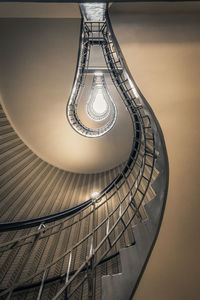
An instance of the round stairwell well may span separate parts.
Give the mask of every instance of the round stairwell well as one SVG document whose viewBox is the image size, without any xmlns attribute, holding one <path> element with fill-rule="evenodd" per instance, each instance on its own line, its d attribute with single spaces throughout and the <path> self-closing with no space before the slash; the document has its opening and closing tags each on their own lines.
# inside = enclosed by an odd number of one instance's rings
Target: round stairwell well
<svg viewBox="0 0 200 300">
<path fill-rule="evenodd" d="M 117 164 L 111 160 L 107 169 L 100 169 L 95 173 L 88 168 L 88 174 L 74 173 L 52 164 L 35 154 L 13 127 L 15 125 L 5 103 L 2 104 L 0 114 L 1 154 L 1 198 L 0 205 L 1 217 L 0 258 L 1 270 L 0 274 L 1 282 L 0 298 L 6 299 L 130 299 L 134 293 L 153 247 L 160 227 L 168 189 L 168 163 L 164 140 L 160 127 L 150 107 L 135 83 L 127 67 L 112 29 L 106 4 L 80 4 L 82 18 L 80 28 L 80 42 L 77 66 L 74 80 L 69 97 L 66 101 L 65 121 L 77 138 L 92 144 L 98 141 L 106 141 L 117 129 L 124 124 L 129 138 L 129 144 Z M 118 150 L 114 143 L 109 151 L 112 158 Z M 117 144 L 120 150 L 124 146 Z M 123 121 L 122 115 L 127 120 Z"/>
</svg>

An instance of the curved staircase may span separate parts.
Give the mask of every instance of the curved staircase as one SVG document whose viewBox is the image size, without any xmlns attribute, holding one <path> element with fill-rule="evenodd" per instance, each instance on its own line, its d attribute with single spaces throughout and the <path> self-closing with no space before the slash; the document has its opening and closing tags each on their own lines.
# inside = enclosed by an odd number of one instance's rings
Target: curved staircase
<svg viewBox="0 0 200 300">
<path fill-rule="evenodd" d="M 112 30 L 105 4 L 82 5 L 82 30 L 86 25 L 89 29 L 88 43 L 98 28 L 101 39 L 100 46 L 103 52 L 108 72 L 131 117 L 134 135 L 132 142 L 132 149 L 128 160 L 122 165 L 112 171 L 105 173 L 101 178 L 101 191 L 94 196 L 81 200 L 80 188 L 75 189 L 75 197 L 79 198 L 80 202 L 64 210 L 55 211 L 47 209 L 47 214 L 38 216 L 38 210 L 30 218 L 25 220 L 19 219 L 1 223 L 1 239 L 0 252 L 1 274 L 1 288 L 0 295 L 1 299 L 94 299 L 113 300 L 129 299 L 133 296 L 151 252 L 159 231 L 164 210 L 168 186 L 168 160 L 163 136 L 159 125 L 151 109 L 136 85 L 129 72 Z M 18 160 L 19 169 L 16 168 L 16 175 L 11 175 L 10 179 L 18 177 L 19 181 L 15 180 L 15 189 L 20 182 L 20 170 L 25 170 L 30 164 L 32 169 L 24 173 L 24 179 L 28 188 L 30 184 L 28 172 L 37 174 L 37 166 L 44 164 L 42 173 L 50 167 L 36 157 L 34 162 L 29 161 L 34 155 L 15 137 L 9 126 L 2 131 L 6 136 L 1 140 L 7 144 L 3 151 L 7 152 L 8 161 L 5 166 L 10 166 Z M 52 174 L 61 174 L 59 178 L 54 177 L 48 184 L 47 194 L 54 192 L 52 197 L 46 197 L 54 205 L 54 197 L 59 198 L 58 205 L 62 206 L 67 184 L 66 177 L 63 171 L 52 169 Z M 90 175 L 90 178 L 85 178 L 82 185 L 82 191 L 86 191 L 92 187 L 85 182 L 89 182 L 97 175 Z M 34 184 L 21 204 L 21 210 L 32 195 Z M 10 125 L 2 113 L 2 126 Z M 66 198 L 70 200 L 73 195 L 69 193 Z M 41 210 L 44 203 L 38 200 Z M 30 201 L 33 211 L 35 202 Z M 39 200 L 43 190 L 37 194 Z M 16 148 L 15 155 L 10 149 Z"/>
</svg>

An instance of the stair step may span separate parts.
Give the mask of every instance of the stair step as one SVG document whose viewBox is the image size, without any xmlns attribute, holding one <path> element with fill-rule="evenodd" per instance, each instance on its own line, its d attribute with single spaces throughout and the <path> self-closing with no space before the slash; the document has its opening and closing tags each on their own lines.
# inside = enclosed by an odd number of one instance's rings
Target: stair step
<svg viewBox="0 0 200 300">
<path fill-rule="evenodd" d="M 161 207 L 159 199 L 155 196 L 153 199 L 144 205 L 145 210 L 148 217 L 151 221 L 151 225 L 153 228 L 157 228 L 159 221 L 160 218 L 159 218 L 161 211 Z"/>
<path fill-rule="evenodd" d="M 122 269 L 122 273 L 113 275 L 103 276 L 102 279 L 102 300 L 121 300 L 130 299 L 131 296 L 143 267 L 150 249 L 154 236 L 154 229 L 151 225 L 151 220 L 148 219 L 138 224 L 133 227 L 133 232 L 135 236 L 136 244 L 130 247 L 121 249 L 120 252 L 120 256 Z"/>
<path fill-rule="evenodd" d="M 106 275 L 102 277 L 102 300 L 121 300 L 122 294 L 123 296 L 125 291 L 126 292 L 126 282 L 124 282 L 124 275 L 120 273 L 118 274 L 110 275 Z M 125 287 L 125 290 L 124 289 Z"/>
<path fill-rule="evenodd" d="M 156 196 L 147 203 L 144 206 L 146 212 L 147 218 L 133 227 L 133 231 L 135 239 L 135 245 L 120 250 L 120 257 L 121 261 L 122 273 L 113 275 L 103 276 L 102 279 L 102 300 L 125 300 L 131 299 L 133 293 L 136 288 L 147 259 L 156 236 L 157 231 L 159 227 L 159 223 L 161 219 L 163 207 L 163 203 L 165 203 L 165 198 L 166 192 L 165 190 L 157 196 Z M 159 169 L 159 174 L 156 174 L 157 176 L 151 185 L 156 195 L 160 188 L 160 187 L 166 185 L 165 178 L 166 172 L 162 165 L 163 161 L 160 155 L 156 161 L 155 167 Z"/>
</svg>

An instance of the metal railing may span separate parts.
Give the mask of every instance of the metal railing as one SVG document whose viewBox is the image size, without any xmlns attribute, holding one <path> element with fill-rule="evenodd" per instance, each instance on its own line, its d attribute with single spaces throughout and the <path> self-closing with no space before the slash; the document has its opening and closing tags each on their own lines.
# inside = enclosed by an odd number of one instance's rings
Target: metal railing
<svg viewBox="0 0 200 300">
<path fill-rule="evenodd" d="M 41 225 L 37 233 L 33 233 L 29 235 L 2 245 L 1 246 L 1 250 L 8 251 L 8 249 L 17 249 L 15 248 L 29 245 L 30 247 L 27 253 L 28 258 L 31 254 L 35 246 L 40 239 L 44 239 L 56 234 L 80 223 L 85 219 L 92 217 L 93 221 L 93 229 L 89 232 L 73 246 L 52 262 L 45 266 L 22 282 L 17 282 L 9 288 L 1 293 L 2 296 L 8 294 L 9 298 L 17 287 L 31 281 L 39 275 L 41 276 L 41 285 L 39 290 L 38 299 L 40 299 L 45 284 L 45 280 L 50 273 L 52 268 L 57 264 L 65 259 L 68 263 L 66 274 L 66 282 L 57 294 L 56 294 L 54 299 L 58 299 L 63 292 L 71 286 L 74 281 L 83 269 L 88 269 L 88 271 L 84 278 L 74 289 L 69 292 L 68 297 L 70 298 L 75 292 L 79 286 L 87 280 L 92 281 L 93 280 L 89 273 L 94 271 L 101 260 L 106 257 L 132 223 L 134 218 L 140 216 L 140 209 L 152 178 L 155 157 L 152 152 L 151 164 L 147 159 L 149 154 L 148 155 L 144 154 L 142 161 L 140 155 L 139 155 L 137 159 L 133 160 L 132 165 L 128 166 L 129 174 L 124 176 L 120 183 L 116 185 L 110 196 L 105 195 L 102 198 L 94 200 L 89 213 L 88 211 L 84 217 L 81 212 L 77 214 L 78 218 L 76 221 L 69 225 L 65 226 L 63 224 L 68 221 L 66 219 L 58 224 L 51 225 L 48 229 Z M 72 258 L 75 254 L 75 252 L 87 241 L 88 247 L 84 258 L 74 275 L 69 278 Z M 106 207 L 107 213 L 101 223 L 95 226 L 94 218 L 98 210 L 102 209 L 102 207 Z M 108 212 L 109 203 L 117 194 L 118 202 L 112 211 Z M 132 173 L 134 164 L 141 164 L 136 173 L 135 180 L 128 180 Z M 120 198 L 120 191 L 126 184 L 126 193 Z M 102 232 L 106 232 L 101 240 L 97 243 L 96 236 L 102 236 Z M 119 233 L 119 224 L 120 222 L 123 226 Z M 115 221 L 110 226 L 112 217 Z M 129 212 L 130 216 L 127 218 L 126 213 Z M 56 231 L 51 231 L 57 227 L 58 227 Z M 144 183 L 143 178 L 146 182 L 146 186 Z M 105 251 L 101 250 L 105 247 Z M 88 285 L 92 285 L 91 281 Z M 145 146 L 140 145 L 145 149 Z"/>
<path fill-rule="evenodd" d="M 72 94 L 72 98 L 76 99 L 84 79 L 84 70 L 87 64 L 90 47 L 90 42 L 95 44 L 97 40 L 103 51 L 108 71 L 131 117 L 132 121 L 134 134 L 131 153 L 122 172 L 95 198 L 90 200 L 87 206 L 66 217 L 60 221 L 55 221 L 51 224 L 42 224 L 32 232 L 4 243 L 0 245 L 0 253 L 6 254 L 25 249 L 18 273 L 13 276 L 9 286 L 0 292 L 0 296 L 9 299 L 24 285 L 40 281 L 36 299 L 42 299 L 42 295 L 48 287 L 48 280 L 57 274 L 66 279 L 58 283 L 58 288 L 51 299 L 73 299 L 78 292 L 82 293 L 81 299 L 97 299 L 94 283 L 95 273 L 100 263 L 106 258 L 117 252 L 120 248 L 134 243 L 134 238 L 131 227 L 146 217 L 143 205 L 152 198 L 152 190 L 151 185 L 158 173 L 155 164 L 156 160 L 160 153 L 160 148 L 156 147 L 160 142 L 153 116 L 141 94 L 127 72 L 110 26 L 109 19 L 104 22 L 91 22 L 83 21 L 85 36 L 88 35 L 89 39 L 85 39 L 80 52 L 79 63 L 81 60 L 81 67 L 78 71 L 75 81 L 75 88 Z M 31 261 L 30 256 L 38 253 L 36 249 L 43 241 L 50 241 L 55 257 L 49 262 L 45 264 L 41 263 L 36 270 L 29 270 L 29 277 L 22 271 Z M 82 128 L 75 111 L 76 103 L 69 103 L 68 112 L 71 122 L 75 122 L 78 129 Z M 61 254 L 55 255 L 55 242 L 59 240 L 62 234 L 68 240 Z M 90 131 L 89 127 L 82 130 Z M 77 234 L 72 239 L 73 232 Z"/>
<path fill-rule="evenodd" d="M 78 66 L 71 94 L 67 105 L 66 112 L 67 118 L 70 124 L 75 131 L 82 135 L 86 137 L 98 137 L 103 135 L 107 133 L 114 126 L 116 119 L 116 109 L 114 103 L 111 103 L 110 105 L 112 109 L 108 119 L 104 125 L 97 129 L 87 127 L 80 119 L 77 110 L 80 99 L 79 99 L 85 84 L 86 75 L 89 69 L 89 63 L 91 48 L 95 45 L 101 45 L 104 40 L 104 30 L 106 26 L 106 21 L 94 22 L 82 21 L 81 32 L 80 50 L 78 62 L 77 64 Z"/>
</svg>

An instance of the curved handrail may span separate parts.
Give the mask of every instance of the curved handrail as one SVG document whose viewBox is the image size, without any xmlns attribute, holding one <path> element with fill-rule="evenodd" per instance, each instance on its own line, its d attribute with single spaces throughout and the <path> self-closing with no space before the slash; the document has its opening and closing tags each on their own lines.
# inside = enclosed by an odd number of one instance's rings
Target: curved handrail
<svg viewBox="0 0 200 300">
<path fill-rule="evenodd" d="M 117 183 L 120 183 L 120 187 L 124 184 L 121 181 L 125 176 L 130 169 L 131 164 L 133 163 L 132 169 L 133 169 L 136 162 L 137 156 L 134 151 L 136 150 L 132 151 L 126 165 L 121 173 L 103 190 L 97 198 L 96 201 L 98 202 L 108 193 L 114 188 L 116 188 Z M 42 226 L 40 230 L 40 232 L 44 232 L 46 233 L 52 229 L 56 227 L 59 227 L 57 231 L 54 230 L 54 231 L 49 234 L 43 235 L 39 237 L 39 239 L 43 239 L 66 229 L 69 227 L 71 227 L 81 221 L 93 213 L 90 210 L 85 216 L 81 217 L 77 220 L 76 220 L 69 225 L 63 226 L 63 224 L 67 221 L 65 220 L 61 221 L 60 223 L 54 224 L 48 227 L 47 228 Z M 0 252 L 5 251 L 4 247 L 10 246 L 13 248 L 12 249 L 17 246 L 17 243 L 22 241 L 33 237 L 38 236 L 39 231 L 37 229 L 35 232 L 22 236 L 19 238 L 12 240 L 9 242 L 4 243 L 0 244 L 0 248 Z M 68 215 L 71 217 L 66 219 L 68 221 L 76 216 L 85 209 L 89 208 L 89 206 L 93 203 L 93 199 L 89 199 L 87 204 L 79 210 L 75 211 Z M 30 227 L 34 227 L 40 225 L 44 225 L 45 223 L 40 221 L 42 221 L 45 219 L 39 218 L 35 221 L 34 219 L 32 220 L 36 222 L 36 226 L 33 222 L 32 224 L 26 224 L 26 221 L 24 221 L 26 228 Z M 17 228 L 17 224 L 13 223 L 7 223 L 6 225 L 10 226 L 11 230 L 18 229 L 18 230 L 23 228 L 21 226 Z M 109 196 L 106 201 L 104 201 L 98 206 L 100 207 L 101 206 L 112 197 L 115 193 L 115 190 L 112 195 Z M 134 185 L 139 175 L 139 172 L 135 178 Z M 51 219 L 50 222 L 56 221 L 52 217 L 53 221 Z M 27 221 L 31 223 L 32 219 Z M 32 241 L 27 242 L 31 244 Z M 7 231 L 9 230 L 3 230 L 5 231 L 3 232 Z M 14 225 L 16 226 L 14 229 Z M 22 246 L 21 243 L 20 246 Z M 56 216 L 57 218 L 57 213 Z"/>
<path fill-rule="evenodd" d="M 1 293 L 0 294 L 0 295 L 4 295 L 15 289 L 16 286 L 21 285 L 48 270 L 49 268 L 53 266 L 62 259 L 68 255 L 81 244 L 95 233 L 91 232 L 87 235 L 75 245 L 53 261 L 44 267 L 39 271 L 35 273 L 26 279 L 25 281 L 18 283 L 10 288 L 9 288 Z M 80 267 L 77 271 L 68 282 L 65 287 L 67 287 L 70 283 L 80 272 L 87 264 L 88 262 L 98 250 L 104 242 L 106 240 L 107 240 L 115 228 L 123 217 L 126 212 L 131 205 L 131 201 L 130 200 L 121 215 L 117 220 L 114 225 L 110 228 L 108 234 L 103 238 L 98 246 L 94 251 L 88 258 Z M 129 225 L 138 212 L 136 210 L 129 220 L 126 227 L 121 231 L 117 238 L 113 243 L 113 245 L 115 245 L 119 239 L 120 237 Z M 104 223 L 108 221 L 108 220 L 120 206 L 120 204 L 119 203 L 115 210 L 94 229 L 94 231 L 98 230 Z M 138 205 L 137 209 L 138 211 L 143 201 L 145 194 L 144 192 L 144 194 Z M 128 191 L 124 198 L 122 202 L 124 202 L 128 195 L 129 195 L 131 191 L 132 190 Z M 152 177 L 153 169 L 153 164 L 151 169 L 150 178 Z M 104 254 L 100 259 L 99 261 L 103 259 L 106 255 L 108 253 L 104 253 Z M 148 185 L 146 186 L 146 190 L 148 189 L 150 182 L 151 181 L 148 181 Z M 139 187 L 142 179 L 143 178 L 140 178 L 138 184 Z M 135 194 L 139 191 L 137 190 L 136 189 Z M 136 185 L 134 181 L 133 186 Z M 107 252 L 111 251 L 109 249 Z M 144 164 L 143 168 L 146 165 Z M 154 163 L 154 158 L 153 161 Z M 134 194 L 133 197 L 135 196 Z M 96 263 L 97 264 L 100 262 Z M 57 295 L 58 296 L 61 294 Z"/>
<path fill-rule="evenodd" d="M 130 114 L 132 120 L 134 133 L 134 138 L 132 150 L 129 158 L 122 172 L 115 178 L 113 182 L 106 187 L 96 199 L 92 199 L 88 206 L 84 207 L 58 224 L 54 224 L 45 230 L 41 229 L 37 232 L 4 244 L 3 243 L 2 247 L 13 246 L 9 249 L 17 247 L 18 242 L 24 241 L 20 246 L 29 244 L 34 246 L 35 242 L 67 229 L 82 222 L 92 217 L 92 228 L 84 233 L 82 237 L 65 251 L 51 262 L 41 268 L 21 282 L 14 282 L 12 286 L 1 293 L 0 297 L 7 294 L 11 295 L 16 287 L 25 283 L 41 276 L 41 287 L 39 293 L 41 295 L 45 279 L 56 264 L 64 260 L 68 260 L 68 270 L 70 270 L 71 263 L 71 259 L 75 257 L 77 250 L 84 246 L 87 241 L 87 246 L 85 256 L 80 262 L 79 266 L 76 272 L 69 279 L 69 273 L 67 270 L 66 280 L 62 287 L 52 299 L 58 299 L 68 289 L 68 297 L 72 296 L 79 287 L 84 285 L 86 281 L 91 282 L 91 276 L 90 272 L 93 272 L 101 260 L 107 256 L 110 251 L 115 247 L 120 239 L 127 231 L 129 227 L 136 218 L 141 218 L 141 210 L 149 191 L 154 178 L 154 170 L 160 171 L 159 177 L 162 178 L 163 188 L 156 191 L 157 195 L 162 199 L 162 212 L 163 213 L 167 191 L 168 183 L 168 165 L 165 145 L 163 136 L 158 123 L 152 111 L 128 72 L 112 30 L 108 16 L 107 21 L 103 31 L 104 41 L 101 45 L 105 55 L 107 66 L 114 84 L 115 84 Z M 95 217 L 101 209 L 105 210 L 103 219 L 95 225 Z M 77 277 L 86 268 L 87 272 L 75 287 L 73 285 Z M 113 199 L 118 199 L 114 207 L 110 206 Z M 101 237 L 100 241 L 94 238 L 99 235 Z M 25 241 L 31 237 L 35 238 L 31 241 Z M 157 231 L 158 232 L 162 216 L 161 216 Z M 58 230 L 53 230 L 57 226 Z M 127 218 L 127 212 L 129 215 L 128 220 Z M 69 224 L 63 225 L 69 221 Z M 50 233 L 46 234 L 49 229 Z"/>
<path fill-rule="evenodd" d="M 79 212 L 83 209 L 87 207 L 92 203 L 92 199 L 90 199 L 78 205 L 68 209 L 67 210 L 56 213 L 46 216 L 39 217 L 37 218 L 33 218 L 25 220 L 13 222 L 4 222 L 0 223 L 0 232 L 4 232 L 14 230 L 19 230 L 27 228 L 35 227 L 41 225 L 41 224 L 45 224 L 57 221 L 57 220 L 62 219 L 75 214 L 75 213 Z"/>
</svg>

